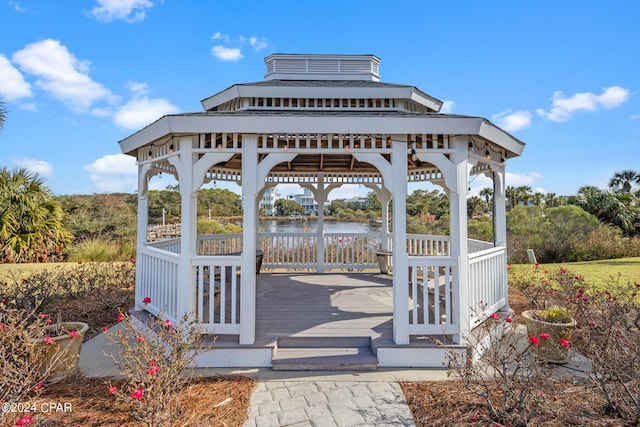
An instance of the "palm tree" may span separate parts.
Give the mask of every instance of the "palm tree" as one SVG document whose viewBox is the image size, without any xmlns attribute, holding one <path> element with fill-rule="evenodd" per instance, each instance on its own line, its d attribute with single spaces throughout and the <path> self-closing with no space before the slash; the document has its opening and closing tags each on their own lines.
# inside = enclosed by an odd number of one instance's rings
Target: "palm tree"
<svg viewBox="0 0 640 427">
<path fill-rule="evenodd" d="M 0 262 L 38 262 L 61 258 L 63 249 L 71 241 L 71 234 L 63 227 L 64 213 L 59 202 L 55 200 L 49 190 L 44 184 L 44 180 L 35 173 L 31 173 L 24 169 L 10 170 L 3 167 L 0 172 Z"/>
<path fill-rule="evenodd" d="M 5 107 L 5 103 L 1 97 L 0 98 L 0 131 L 4 127 L 5 119 L 6 121 L 7 111 Z"/>
<path fill-rule="evenodd" d="M 637 210 L 633 207 L 633 195 L 624 193 L 616 193 L 609 191 L 603 191 L 591 186 L 586 186 L 579 189 L 578 205 L 588 212 L 594 215 L 604 222 L 617 226 L 626 234 L 633 235 L 635 231 L 635 225 L 640 219 L 640 215 Z"/>
<path fill-rule="evenodd" d="M 484 198 L 484 199 L 488 206 L 489 204 L 490 206 L 490 202 L 493 196 L 493 191 L 491 188 L 487 187 L 486 187 L 481 190 L 480 189 L 479 195 Z"/>
<path fill-rule="evenodd" d="M 620 172 L 616 172 L 609 182 L 609 188 L 615 191 L 620 191 L 620 188 L 623 193 L 631 193 L 632 183 L 633 182 L 640 184 L 640 173 L 633 170 L 624 170 Z"/>
</svg>

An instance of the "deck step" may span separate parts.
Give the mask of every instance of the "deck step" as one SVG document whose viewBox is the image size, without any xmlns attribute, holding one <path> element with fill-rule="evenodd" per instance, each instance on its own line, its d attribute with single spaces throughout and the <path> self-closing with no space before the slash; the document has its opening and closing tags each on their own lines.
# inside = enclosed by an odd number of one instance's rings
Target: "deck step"
<svg viewBox="0 0 640 427">
<path fill-rule="evenodd" d="M 272 357 L 272 370 L 277 371 L 305 371 L 314 370 L 337 371 L 369 371 L 377 369 L 378 361 L 371 348 L 371 337 L 283 337 L 278 339 L 277 353 Z"/>
</svg>

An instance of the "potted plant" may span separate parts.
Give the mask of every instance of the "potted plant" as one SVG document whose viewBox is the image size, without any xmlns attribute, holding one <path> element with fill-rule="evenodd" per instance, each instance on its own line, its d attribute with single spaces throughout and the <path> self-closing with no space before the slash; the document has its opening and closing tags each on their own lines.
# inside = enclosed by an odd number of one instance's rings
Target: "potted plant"
<svg viewBox="0 0 640 427">
<path fill-rule="evenodd" d="M 41 351 L 43 356 L 41 369 L 42 373 L 46 373 L 50 382 L 57 382 L 76 372 L 77 368 L 84 336 L 89 326 L 83 322 L 58 322 L 54 324 L 48 321 L 45 325 L 36 332 L 34 331 L 31 339 L 36 348 Z"/>
<path fill-rule="evenodd" d="M 537 350 L 544 360 L 551 363 L 562 364 L 567 363 L 569 359 L 569 350 L 572 334 L 576 326 L 576 320 L 571 315 L 567 308 L 556 306 L 543 309 L 529 310 L 521 312 L 526 326 L 529 337 L 538 337 Z"/>
</svg>

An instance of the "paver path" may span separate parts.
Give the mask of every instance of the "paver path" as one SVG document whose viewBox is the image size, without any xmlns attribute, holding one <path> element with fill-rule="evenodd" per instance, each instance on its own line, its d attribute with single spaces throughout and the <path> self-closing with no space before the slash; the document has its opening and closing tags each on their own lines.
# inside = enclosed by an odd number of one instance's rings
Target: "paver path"
<svg viewBox="0 0 640 427">
<path fill-rule="evenodd" d="M 307 382 L 293 381 L 265 381 L 259 383 L 252 394 L 250 402 L 249 417 L 244 426 L 253 427 L 307 426 L 311 427 L 400 426 L 416 426 L 400 386 L 397 382 L 378 381 L 374 382 L 318 381 Z"/>
</svg>

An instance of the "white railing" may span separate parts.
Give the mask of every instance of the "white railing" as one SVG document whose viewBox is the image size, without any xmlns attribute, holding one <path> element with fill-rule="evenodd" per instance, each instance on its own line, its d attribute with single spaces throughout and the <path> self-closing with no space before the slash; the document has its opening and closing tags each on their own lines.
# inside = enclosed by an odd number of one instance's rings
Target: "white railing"
<svg viewBox="0 0 640 427">
<path fill-rule="evenodd" d="M 457 282 L 458 268 L 457 259 L 451 257 L 433 256 L 409 256 L 409 331 L 410 335 L 446 335 L 459 333 L 460 320 L 454 310 L 454 301 L 458 300 L 459 289 L 455 286 Z"/>
<path fill-rule="evenodd" d="M 173 253 L 179 254 L 181 249 L 181 243 L 180 238 L 174 238 L 153 242 L 149 242 L 147 245 L 154 248 L 159 249 Z"/>
<path fill-rule="evenodd" d="M 358 269 L 373 268 L 378 266 L 377 256 L 376 254 L 381 248 L 380 234 L 376 233 L 324 233 L 324 269 L 330 269 L 335 268 Z"/>
<path fill-rule="evenodd" d="M 259 233 L 259 242 L 258 247 L 262 249 L 264 253 L 262 267 L 270 269 L 280 268 L 295 269 L 316 269 L 318 264 L 317 255 L 317 249 L 318 245 L 316 233 L 295 232 L 293 233 Z"/>
<path fill-rule="evenodd" d="M 493 248 L 495 244 L 488 242 L 472 239 L 468 239 L 468 253 L 473 253 Z"/>
<path fill-rule="evenodd" d="M 234 234 L 224 234 L 202 235 L 198 236 L 197 247 L 197 251 L 198 255 L 207 256 L 213 255 L 234 254 L 238 254 L 242 252 L 243 234 L 239 233 Z"/>
<path fill-rule="evenodd" d="M 191 262 L 196 271 L 197 292 L 196 297 L 196 306 L 195 310 L 199 325 L 206 333 L 225 334 L 240 334 L 240 275 L 241 256 L 219 255 L 221 256 L 201 256 L 193 257 Z"/>
<path fill-rule="evenodd" d="M 450 252 L 449 250 L 450 240 L 450 236 L 427 235 L 411 234 L 407 234 L 407 251 L 409 255 L 426 256 L 449 256 Z"/>
<path fill-rule="evenodd" d="M 136 306 L 144 305 L 143 299 L 147 297 L 151 298 L 151 303 L 146 304 L 146 309 L 153 314 L 161 315 L 175 323 L 180 315 L 177 311 L 178 271 L 178 265 L 179 255 L 171 252 L 151 247 L 139 247 L 136 262 Z"/>
<path fill-rule="evenodd" d="M 501 246 L 493 248 L 487 249 L 469 254 L 469 302 L 472 327 L 482 322 L 492 314 L 507 304 L 508 293 L 507 284 L 507 264 L 506 260 L 507 256 L 506 247 Z"/>
</svg>

